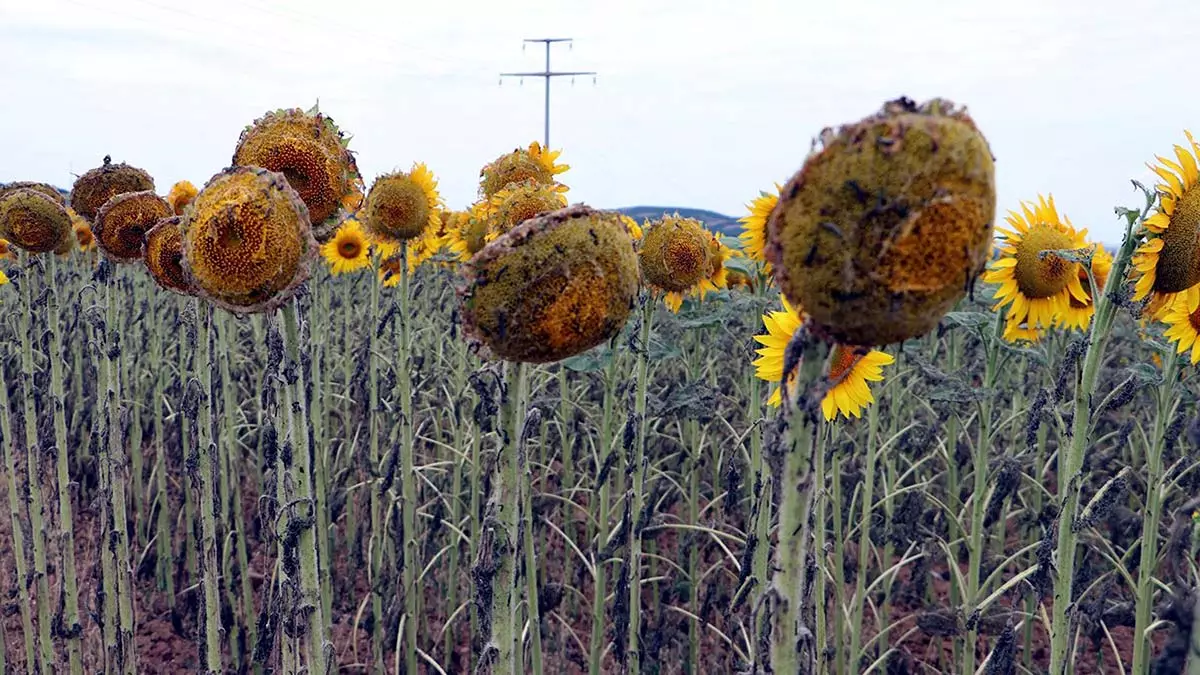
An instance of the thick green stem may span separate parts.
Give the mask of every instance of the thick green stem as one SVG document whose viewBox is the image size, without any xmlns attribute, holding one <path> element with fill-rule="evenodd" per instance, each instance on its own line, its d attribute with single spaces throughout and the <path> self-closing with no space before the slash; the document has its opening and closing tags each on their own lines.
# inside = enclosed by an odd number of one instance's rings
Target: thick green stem
<svg viewBox="0 0 1200 675">
<path fill-rule="evenodd" d="M 34 361 L 32 343 L 33 288 L 35 276 L 29 273 L 22 283 L 25 300 L 20 340 L 23 371 L 22 379 L 24 406 L 25 447 L 27 463 L 27 481 L 30 530 L 33 546 L 33 575 L 35 582 L 39 660 L 43 674 L 53 672 L 55 662 L 51 636 L 50 601 L 46 547 L 46 507 L 42 493 L 41 456 L 43 450 L 40 446 L 37 429 L 38 420 L 33 392 L 33 383 L 36 368 Z M 32 270 L 33 266 L 27 257 L 26 270 Z"/>
<path fill-rule="evenodd" d="M 597 557 L 594 561 L 594 584 L 592 602 L 592 617 L 589 668 L 589 675 L 600 675 L 604 650 L 607 642 L 605 638 L 605 604 L 607 593 L 607 560 Z M 596 466 L 598 473 L 612 449 L 613 436 L 612 427 L 617 385 L 616 378 L 617 353 L 613 353 L 604 371 L 604 390 L 596 460 Z M 610 535 L 610 514 L 611 477 L 607 476 L 597 491 L 595 550 L 598 556 L 604 552 Z"/>
<path fill-rule="evenodd" d="M 195 361 L 195 373 L 201 388 L 197 429 L 198 461 L 195 488 L 197 501 L 200 506 L 201 530 L 198 555 L 204 601 L 200 608 L 201 614 L 199 619 L 204 628 L 205 668 L 210 675 L 222 673 L 219 568 L 217 562 L 217 537 L 215 507 L 218 450 L 214 427 L 211 357 L 212 311 L 207 302 L 197 299 L 197 357 Z"/>
<path fill-rule="evenodd" d="M 1178 358 L 1170 349 L 1162 356 L 1165 362 L 1162 382 L 1157 391 L 1157 407 L 1152 436 L 1146 449 L 1145 462 L 1146 496 L 1140 543 L 1141 547 L 1136 593 L 1132 673 L 1149 672 L 1150 642 L 1147 632 L 1151 624 L 1154 595 L 1154 576 L 1158 566 L 1158 529 L 1161 521 L 1163 502 L 1163 457 L 1165 432 L 1170 419 L 1174 413 L 1178 396 Z"/>
<path fill-rule="evenodd" d="M 495 514 L 494 530 L 484 536 L 491 539 L 490 545 L 482 548 L 481 555 L 491 554 L 495 562 L 491 613 L 493 630 L 492 637 L 496 667 L 494 672 L 515 675 L 522 673 L 523 661 L 521 650 L 520 591 L 517 583 L 516 546 L 518 539 L 520 497 L 518 459 L 524 404 L 525 366 L 520 363 L 506 364 L 507 373 L 502 393 L 501 410 L 502 435 L 500 453 L 493 482 L 493 493 L 488 510 Z"/>
<path fill-rule="evenodd" d="M 109 332 L 106 348 L 108 377 L 105 406 L 108 417 L 106 459 L 108 467 L 109 487 L 108 491 L 112 506 L 110 539 L 104 541 L 115 541 L 114 562 L 119 627 L 114 650 L 118 670 L 129 675 L 137 673 L 137 655 L 134 644 L 135 625 L 132 601 L 134 591 L 132 562 L 130 552 L 126 498 L 126 486 L 129 482 L 126 454 L 121 433 L 120 412 L 123 391 L 120 376 L 119 360 L 121 351 L 116 323 L 116 303 L 113 296 L 114 272 L 109 277 L 106 288 L 107 318 L 105 324 Z"/>
<path fill-rule="evenodd" d="M 58 497 L 59 505 L 61 570 L 62 575 L 63 612 L 62 621 L 67 637 L 69 668 L 72 675 L 82 674 L 81 639 L 82 628 L 79 619 L 78 592 L 75 561 L 74 523 L 70 492 L 69 453 L 65 409 L 65 399 L 63 365 L 64 357 L 59 321 L 60 313 L 59 293 L 53 274 L 54 259 L 46 257 L 46 284 L 49 291 L 47 307 L 47 319 L 50 331 L 50 351 L 48 355 L 51 379 L 50 383 L 56 453 Z"/>
<path fill-rule="evenodd" d="M 281 310 L 284 326 L 283 339 L 285 352 L 291 373 L 286 375 L 287 385 L 292 392 L 289 418 L 294 456 L 282 479 L 290 489 L 289 500 L 283 507 L 289 530 L 298 529 L 299 588 L 298 607 L 302 608 L 307 621 L 305 636 L 308 642 L 307 672 L 314 675 L 327 675 L 333 668 L 332 648 L 326 649 L 326 636 L 328 629 L 321 602 L 319 569 L 317 553 L 315 513 L 321 507 L 315 500 L 313 486 L 313 452 L 309 441 L 308 408 L 303 379 L 300 374 L 298 301 L 290 301 Z M 294 510 L 308 506 L 304 519 L 294 516 Z"/>
<path fill-rule="evenodd" d="M 523 429 L 527 395 L 523 395 L 517 411 L 521 426 L 518 429 L 518 460 L 520 473 L 521 511 L 521 522 L 526 588 L 526 611 L 530 643 L 530 672 L 534 675 L 543 675 L 543 659 L 541 633 L 541 619 L 538 603 L 539 595 L 537 582 L 539 569 L 537 556 L 533 515 L 532 482 L 532 465 L 525 442 L 528 433 Z"/>
<path fill-rule="evenodd" d="M 808 625 L 805 603 L 808 596 L 806 572 L 811 532 L 810 517 L 815 488 L 813 483 L 812 466 L 821 424 L 807 421 L 805 411 L 787 410 L 791 445 L 784 456 L 780 505 L 776 570 L 773 585 L 775 601 L 771 648 L 771 664 L 775 673 L 788 674 L 815 673 L 815 654 L 810 643 L 815 635 Z M 815 343 L 806 346 L 796 386 L 804 388 L 812 385 L 821 374 L 827 350 L 824 344 Z"/>
<path fill-rule="evenodd" d="M 386 539 L 385 512 L 381 491 L 377 485 L 381 462 L 381 430 L 383 421 L 380 416 L 379 391 L 379 364 L 377 334 L 380 315 L 380 285 L 373 276 L 370 294 L 370 309 L 367 332 L 368 344 L 368 398 L 366 415 L 368 427 L 369 463 L 371 474 L 368 478 L 370 510 L 368 549 L 368 576 L 370 588 L 372 619 L 371 641 L 374 670 L 379 673 L 384 668 L 382 626 L 384 622 L 382 591 L 383 546 Z"/>
<path fill-rule="evenodd" d="M 1090 442 L 1092 394 L 1111 333 L 1117 307 L 1112 298 L 1123 282 L 1138 239 L 1133 234 L 1133 222 L 1131 218 L 1103 291 L 1092 287 L 1095 310 L 1087 349 L 1082 368 L 1075 381 L 1074 409 L 1070 439 L 1065 455 L 1060 451 L 1057 470 L 1059 499 L 1062 505 L 1059 511 L 1056 568 L 1050 637 L 1051 642 L 1050 675 L 1063 675 L 1068 672 L 1070 637 L 1068 611 L 1072 603 L 1077 538 L 1072 526 L 1076 517 L 1079 503 L 1079 486 L 1083 479 L 1081 472 L 1084 456 Z M 1148 205 L 1142 216 L 1150 210 Z"/>
<path fill-rule="evenodd" d="M 12 543 L 18 584 L 23 585 L 28 577 L 29 560 L 25 540 L 25 518 L 23 514 L 19 497 L 21 493 L 16 462 L 16 439 L 13 435 L 7 377 L 0 377 L 0 435 L 3 445 L 0 449 L 4 456 L 6 475 L 8 479 L 7 491 L 12 531 Z M 22 628 L 24 639 L 26 672 L 31 675 L 36 671 L 36 637 L 32 617 L 33 612 L 32 597 L 27 593 L 18 593 Z"/>
<path fill-rule="evenodd" d="M 631 469 L 632 483 L 630 487 L 631 505 L 629 511 L 632 522 L 625 525 L 629 528 L 629 592 L 628 651 L 627 662 L 629 675 L 638 675 L 640 671 L 640 625 L 642 608 L 641 599 L 641 534 L 636 527 L 644 508 L 645 490 L 645 470 L 648 421 L 646 417 L 649 370 L 649 356 L 654 314 L 658 301 L 658 293 L 650 293 L 643 297 L 640 338 L 637 355 L 635 414 L 638 426 Z"/>
<path fill-rule="evenodd" d="M 412 320 L 410 278 L 407 256 L 407 246 L 401 246 L 400 288 L 399 340 L 396 371 L 399 393 L 401 441 L 400 445 L 401 509 L 404 536 L 402 584 L 404 588 L 405 624 L 405 661 L 408 673 L 417 673 L 417 629 L 419 622 L 419 597 L 417 548 L 419 540 L 416 529 L 417 488 L 413 426 L 413 397 L 410 366 L 410 354 L 412 347 Z"/>
</svg>

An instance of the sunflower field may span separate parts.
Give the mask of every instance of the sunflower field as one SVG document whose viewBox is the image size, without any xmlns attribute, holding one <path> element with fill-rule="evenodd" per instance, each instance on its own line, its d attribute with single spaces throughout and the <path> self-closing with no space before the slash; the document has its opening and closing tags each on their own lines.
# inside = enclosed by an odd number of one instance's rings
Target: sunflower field
<svg viewBox="0 0 1200 675">
<path fill-rule="evenodd" d="M 896 99 L 865 118 L 823 130 L 796 174 L 749 201 L 738 240 L 671 212 L 647 222 L 572 201 L 561 153 L 532 142 L 483 164 L 477 201 L 452 209 L 439 194 L 434 165 L 417 162 L 366 182 L 344 132 L 319 109 L 269 111 L 230 141 L 232 162 L 203 182 L 161 186 L 143 169 L 107 157 L 64 192 L 39 182 L 0 184 L 0 489 L 9 514 L 0 517 L 0 673 L 20 673 L 788 674 L 1200 674 L 1200 426 L 1195 371 L 1200 359 L 1200 145 L 1191 137 L 1148 163 L 1162 183 L 1134 186 L 1135 205 L 1115 208 L 1125 236 L 1114 250 L 1092 239 L 1049 194 L 997 205 L 994 151 L 965 109 L 948 101 Z"/>
</svg>

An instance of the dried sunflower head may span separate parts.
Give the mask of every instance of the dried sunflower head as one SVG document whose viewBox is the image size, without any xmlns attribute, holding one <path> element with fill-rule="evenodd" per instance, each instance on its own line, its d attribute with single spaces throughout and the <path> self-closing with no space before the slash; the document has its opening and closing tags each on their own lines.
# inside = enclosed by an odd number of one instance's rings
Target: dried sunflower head
<svg viewBox="0 0 1200 675">
<path fill-rule="evenodd" d="M 34 189 L 23 188 L 9 192 L 0 199 L 0 238 L 7 239 L 12 245 L 35 254 L 56 251 L 63 247 L 63 241 L 72 242 L 70 216 L 62 205 L 42 192 Z"/>
<path fill-rule="evenodd" d="M 234 166 L 257 166 L 281 173 L 307 206 L 317 241 L 324 241 L 333 234 L 344 215 L 359 210 L 363 199 L 362 180 L 354 158 L 347 148 L 349 142 L 330 118 L 315 110 L 287 109 L 267 113 L 242 132 L 232 160 Z"/>
<path fill-rule="evenodd" d="M 990 249 L 995 211 L 994 161 L 988 143 L 966 112 L 939 98 L 918 106 L 907 98 L 887 103 L 879 113 L 839 129 L 823 131 L 819 146 L 784 188 L 768 224 L 767 260 L 774 266 L 776 282 L 789 301 L 806 308 L 813 331 L 835 342 L 871 346 L 901 341 L 928 332 L 967 291 L 982 271 Z"/>
<path fill-rule="evenodd" d="M 90 221 L 95 219 L 100 209 L 108 200 L 117 195 L 128 192 L 153 191 L 155 188 L 153 179 L 144 170 L 124 164 L 112 164 L 110 157 L 105 157 L 102 165 L 85 173 L 74 182 L 70 197 L 70 206 L 81 216 Z"/>
<path fill-rule="evenodd" d="M 86 219 L 78 215 L 73 209 L 67 208 L 71 221 L 75 240 L 80 250 L 84 252 L 93 251 L 96 247 L 96 240 L 91 226 Z"/>
<path fill-rule="evenodd" d="M 55 187 L 45 183 L 28 181 L 19 181 L 0 185 L 0 199 L 10 192 L 20 189 L 31 189 L 39 192 L 49 197 L 62 206 L 67 207 L 66 199 L 60 191 Z"/>
<path fill-rule="evenodd" d="M 145 233 L 143 259 L 152 277 L 161 287 L 172 292 L 184 295 L 194 295 L 192 282 L 182 265 L 182 229 L 183 217 L 175 215 L 161 220 Z"/>
<path fill-rule="evenodd" d="M 292 296 L 292 292 L 308 277 L 309 266 L 318 253 L 318 245 L 312 236 L 306 208 L 284 175 L 259 167 L 244 166 L 227 169 L 213 177 L 200 192 L 185 217 L 183 239 L 183 268 L 193 280 L 199 293 L 216 304 L 233 312 L 246 314 L 273 310 Z"/>
<path fill-rule="evenodd" d="M 512 184 L 496 193 L 490 200 L 487 207 L 488 228 L 498 236 L 512 229 L 521 223 L 540 214 L 567 207 L 566 197 L 553 186 L 539 183 L 532 180 L 527 180 L 523 182 Z"/>
<path fill-rule="evenodd" d="M 666 216 L 647 225 L 639 254 L 642 274 L 648 284 L 659 291 L 680 293 L 689 291 L 707 277 L 713 265 L 712 237 L 698 220 L 676 216 Z"/>
<path fill-rule="evenodd" d="M 440 211 L 441 199 L 437 190 L 437 181 L 425 165 L 418 163 L 408 172 L 396 172 L 378 177 L 374 182 L 367 196 L 364 223 L 368 233 L 375 239 L 403 242 L 420 237 L 427 229 L 436 228 L 440 225 Z"/>
<path fill-rule="evenodd" d="M 481 169 L 480 193 L 484 200 L 489 200 L 502 190 L 515 183 L 521 183 L 530 180 L 538 184 L 548 186 L 560 192 L 565 192 L 567 188 L 556 181 L 556 176 L 568 170 L 569 166 L 555 163 L 562 151 L 550 151 L 534 141 L 527 149 L 521 147 L 501 156 Z"/>
<path fill-rule="evenodd" d="M 637 261 L 631 239 L 616 214 L 577 205 L 530 219 L 493 241 L 463 265 L 458 292 L 461 299 L 464 335 L 486 356 L 509 361 L 538 363 L 553 362 L 579 354 L 613 337 L 624 324 L 634 304 L 638 286 Z"/>
<path fill-rule="evenodd" d="M 159 221 L 172 215 L 171 207 L 163 198 L 151 191 L 118 194 L 109 200 L 99 211 L 95 220 L 95 233 L 99 247 L 108 258 L 118 263 L 131 263 L 141 259 L 144 234 Z"/>
</svg>

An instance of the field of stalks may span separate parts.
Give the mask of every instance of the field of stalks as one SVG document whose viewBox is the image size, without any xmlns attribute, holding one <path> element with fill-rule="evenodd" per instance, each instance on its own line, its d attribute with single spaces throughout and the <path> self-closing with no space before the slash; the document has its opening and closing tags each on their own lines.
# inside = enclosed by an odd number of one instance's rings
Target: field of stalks
<svg viewBox="0 0 1200 675">
<path fill-rule="evenodd" d="M 1120 248 L 1099 247 L 1049 195 L 997 205 L 993 150 L 966 111 L 944 100 L 895 100 L 861 120 L 824 130 L 795 177 L 749 201 L 739 240 L 672 213 L 640 224 L 618 213 L 572 203 L 561 155 L 534 142 L 482 164 L 478 202 L 450 209 L 425 163 L 363 181 L 345 136 L 322 110 L 271 111 L 230 140 L 234 160 L 198 187 L 183 180 L 167 189 L 138 167 L 107 158 L 64 193 L 36 181 L 0 185 L 0 494 L 1 673 L 706 673 L 1200 674 L 1200 429 L 1193 375 L 1200 356 L 1200 144 L 1147 152 L 1161 183 L 1115 196 Z"/>
</svg>

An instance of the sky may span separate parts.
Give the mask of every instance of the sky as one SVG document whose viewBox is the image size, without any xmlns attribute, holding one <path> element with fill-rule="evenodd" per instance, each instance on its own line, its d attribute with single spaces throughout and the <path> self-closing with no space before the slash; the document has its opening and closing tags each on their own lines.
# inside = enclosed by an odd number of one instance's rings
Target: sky
<svg viewBox="0 0 1200 675">
<path fill-rule="evenodd" d="M 1183 129 L 1200 130 L 1200 3 L 1193 0 L 670 0 L 508 0 L 504 2 L 331 0 L 0 0 L 0 181 L 38 180 L 69 188 L 75 176 L 99 164 L 106 154 L 151 172 L 162 194 L 178 179 L 202 183 L 229 164 L 240 131 L 267 110 L 317 103 L 349 134 L 365 179 L 423 160 L 435 173 L 448 206 L 461 209 L 475 199 L 480 167 L 498 155 L 542 137 L 543 80 L 500 79 L 499 72 L 542 70 L 544 47 L 522 44 L 524 38 L 574 37 L 551 51 L 554 70 L 598 71 L 598 77 L 556 78 L 551 85 L 551 147 L 562 150 L 571 200 L 605 208 L 639 205 L 688 206 L 742 216 L 747 202 L 800 169 L 820 129 L 858 120 L 901 94 L 920 101 L 937 95 L 967 106 L 997 156 L 998 216 L 1041 193 L 1052 193 L 1060 211 L 1104 243 L 1117 244 L 1122 229 L 1112 207 L 1141 205 L 1128 180 L 1153 181 L 1146 164 L 1185 140 Z"/>
</svg>

